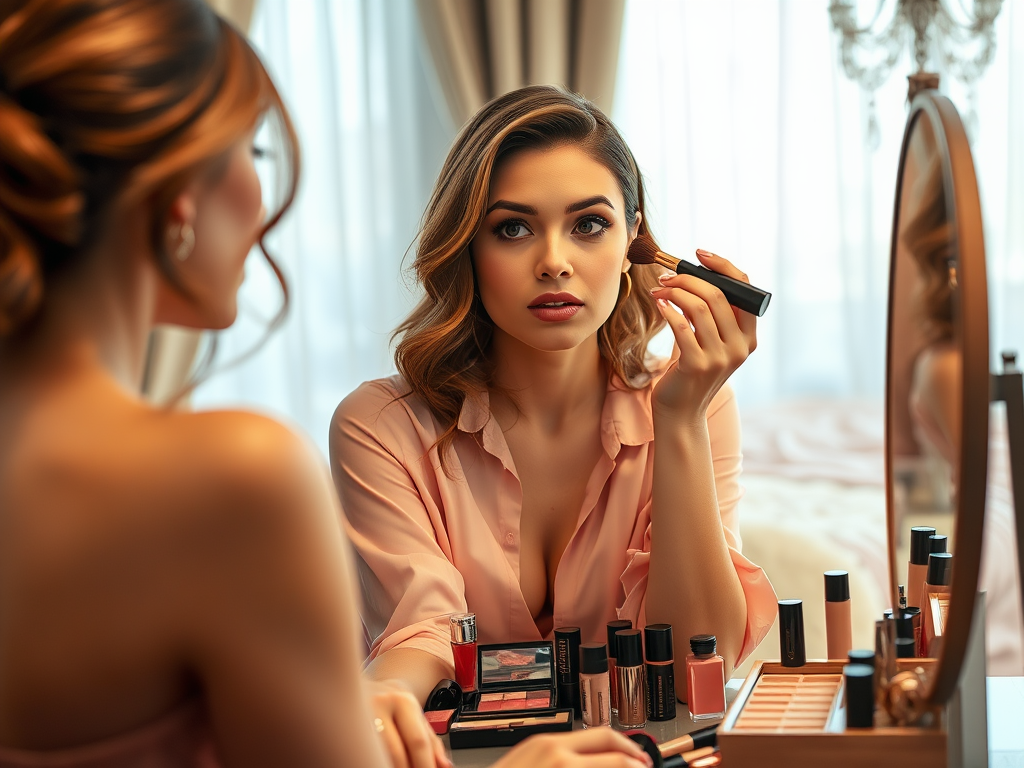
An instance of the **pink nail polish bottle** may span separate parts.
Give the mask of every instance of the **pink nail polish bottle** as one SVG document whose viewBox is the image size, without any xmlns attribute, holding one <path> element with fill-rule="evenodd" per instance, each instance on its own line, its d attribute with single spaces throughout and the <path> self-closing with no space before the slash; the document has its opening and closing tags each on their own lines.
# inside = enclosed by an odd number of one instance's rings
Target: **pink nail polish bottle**
<svg viewBox="0 0 1024 768">
<path fill-rule="evenodd" d="M 717 641 L 715 635 L 695 635 L 690 638 L 691 653 L 687 656 L 686 665 L 689 719 L 695 722 L 723 717 L 726 709 L 725 694 L 724 659 L 716 653 Z"/>
<path fill-rule="evenodd" d="M 456 681 L 465 692 L 476 690 L 477 666 L 477 634 L 476 617 L 474 613 L 467 613 L 450 616 L 450 631 L 456 678 Z"/>
</svg>

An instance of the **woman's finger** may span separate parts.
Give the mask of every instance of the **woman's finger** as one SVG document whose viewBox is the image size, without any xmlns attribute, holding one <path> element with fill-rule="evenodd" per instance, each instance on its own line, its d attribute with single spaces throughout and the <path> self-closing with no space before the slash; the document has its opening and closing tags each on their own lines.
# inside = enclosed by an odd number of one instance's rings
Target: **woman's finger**
<svg viewBox="0 0 1024 768">
<path fill-rule="evenodd" d="M 561 743 L 578 752 L 583 753 L 621 752 L 643 762 L 649 762 L 649 756 L 639 744 L 624 735 L 610 728 L 593 728 L 573 732 L 562 738 Z"/>
<path fill-rule="evenodd" d="M 436 739 L 418 705 L 411 695 L 398 694 L 394 700 L 394 720 L 409 759 L 411 768 L 435 768 L 436 761 L 433 743 Z"/>
<path fill-rule="evenodd" d="M 697 249 L 696 254 L 703 265 L 712 270 L 749 284 L 749 279 L 747 275 L 726 259 L 703 249 Z M 748 342 L 748 346 L 751 352 L 756 346 L 756 325 L 757 319 L 755 315 L 736 309 L 736 318 L 740 328 Z"/>
<path fill-rule="evenodd" d="M 701 348 L 707 351 L 712 351 L 722 346 L 723 342 L 714 316 L 709 306 L 699 297 L 681 288 L 664 288 L 653 293 L 654 297 L 666 300 L 679 309 L 689 322 Z"/>
<path fill-rule="evenodd" d="M 720 338 L 728 344 L 734 345 L 738 348 L 743 345 L 744 340 L 742 331 L 739 325 L 739 315 L 744 313 L 736 310 L 729 303 L 724 293 L 717 287 L 697 277 L 685 274 L 672 276 L 661 280 L 663 287 L 678 288 L 699 297 L 708 307 L 713 317 Z"/>
<path fill-rule="evenodd" d="M 680 352 L 680 357 L 684 359 L 691 359 L 697 355 L 703 355 L 703 350 L 698 342 L 687 318 L 669 302 L 660 298 L 656 300 L 657 307 L 669 326 L 672 332 Z"/>
<path fill-rule="evenodd" d="M 389 718 L 387 719 L 381 719 L 383 726 L 383 730 L 379 733 L 389 754 L 391 765 L 395 768 L 409 768 L 405 745 L 395 726 L 394 721 Z"/>
</svg>

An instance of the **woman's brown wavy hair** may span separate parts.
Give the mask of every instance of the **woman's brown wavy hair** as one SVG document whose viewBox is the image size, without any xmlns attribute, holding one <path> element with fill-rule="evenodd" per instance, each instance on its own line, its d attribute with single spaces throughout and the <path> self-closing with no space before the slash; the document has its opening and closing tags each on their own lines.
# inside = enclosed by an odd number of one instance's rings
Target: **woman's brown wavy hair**
<svg viewBox="0 0 1024 768">
<path fill-rule="evenodd" d="M 493 326 L 477 294 L 469 247 L 485 215 L 492 171 L 515 152 L 570 144 L 581 148 L 615 175 L 624 198 L 627 224 L 632 228 L 644 206 L 644 184 L 633 155 L 614 125 L 595 105 L 580 96 L 553 86 L 530 86 L 498 97 L 483 107 L 460 132 L 442 168 L 426 212 L 412 267 L 426 295 L 397 330 L 396 366 L 414 393 L 426 403 L 442 429 L 436 445 L 443 470 L 449 473 L 448 450 L 456 434 L 458 418 L 467 395 L 489 386 L 492 367 L 487 357 Z M 599 332 L 599 350 L 611 370 L 626 386 L 638 388 L 645 384 L 650 373 L 646 361 L 648 342 L 665 324 L 650 294 L 662 269 L 652 266 L 631 266 L 632 291 L 620 301 Z M 650 235 L 646 218 L 640 219 L 639 234 Z"/>
<path fill-rule="evenodd" d="M 919 197 L 919 207 L 902 232 L 903 242 L 917 264 L 922 283 L 916 297 L 919 306 L 914 308 L 929 343 L 953 339 L 954 302 L 953 298 L 956 249 L 953 228 L 948 216 L 940 158 L 936 154 L 926 165 L 914 189 Z"/>
<path fill-rule="evenodd" d="M 284 141 L 288 178 L 282 204 L 260 233 L 260 247 L 281 283 L 287 308 L 287 291 L 280 270 L 263 247 L 263 238 L 293 201 L 298 172 L 298 142 L 281 98 L 258 57 L 242 35 L 212 11 L 203 0 L 0 0 L 0 338 L 24 333 L 44 303 L 46 283 L 62 268 L 83 258 L 108 224 L 110 213 L 123 201 L 150 200 L 154 213 L 149 237 L 161 271 L 178 290 L 188 294 L 175 271 L 166 243 L 170 206 L 179 193 L 200 174 L 217 172 L 228 152 L 266 113 L 274 114 Z"/>
</svg>

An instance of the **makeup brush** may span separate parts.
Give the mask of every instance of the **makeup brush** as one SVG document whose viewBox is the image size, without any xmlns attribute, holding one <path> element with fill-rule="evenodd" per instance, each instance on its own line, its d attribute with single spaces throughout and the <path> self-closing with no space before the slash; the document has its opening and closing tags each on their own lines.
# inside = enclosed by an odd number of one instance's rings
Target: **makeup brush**
<svg viewBox="0 0 1024 768">
<path fill-rule="evenodd" d="M 759 317 L 763 315 L 767 308 L 771 297 L 770 293 L 743 282 L 698 265 L 674 257 L 658 249 L 656 244 L 650 236 L 640 235 L 633 240 L 627 252 L 627 259 L 634 264 L 658 264 L 679 274 L 688 274 L 703 280 L 719 288 L 731 305 Z"/>
<path fill-rule="evenodd" d="M 680 737 L 658 744 L 648 734 L 641 732 L 630 734 L 629 738 L 641 745 L 651 757 L 655 768 L 685 768 L 691 761 L 712 754 L 717 747 L 717 733 L 718 723 Z"/>
</svg>

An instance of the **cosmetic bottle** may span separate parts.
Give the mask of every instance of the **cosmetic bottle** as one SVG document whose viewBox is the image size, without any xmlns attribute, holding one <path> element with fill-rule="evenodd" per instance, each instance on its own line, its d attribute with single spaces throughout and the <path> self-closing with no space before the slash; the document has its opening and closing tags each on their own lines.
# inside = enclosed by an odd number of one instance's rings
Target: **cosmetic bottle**
<svg viewBox="0 0 1024 768">
<path fill-rule="evenodd" d="M 929 562 L 925 586 L 925 602 L 921 609 L 924 614 L 923 654 L 936 658 L 941 652 L 941 639 L 944 633 L 944 626 L 948 610 L 952 573 L 952 553 L 932 553 L 929 558 Z"/>
<path fill-rule="evenodd" d="M 781 665 L 788 667 L 799 667 L 804 665 L 806 661 L 805 640 L 801 600 L 780 600 L 778 604 L 778 615 L 780 635 Z"/>
<path fill-rule="evenodd" d="M 581 630 L 577 627 L 566 627 L 554 629 L 554 644 L 557 680 L 557 707 L 562 708 L 573 708 L 575 718 L 581 717 L 579 678 L 579 667 L 581 636 Z"/>
<path fill-rule="evenodd" d="M 652 721 L 663 721 L 675 719 L 676 714 L 676 699 L 674 673 L 674 657 L 672 627 L 668 624 L 653 624 L 645 626 L 644 635 L 648 701 L 647 706 L 648 718 Z"/>
<path fill-rule="evenodd" d="M 691 721 L 698 722 L 723 716 L 726 708 L 725 695 L 724 661 L 722 657 L 716 654 L 716 635 L 695 635 L 689 639 L 691 651 L 686 660 L 687 688 L 687 702 Z"/>
<path fill-rule="evenodd" d="M 847 571 L 834 570 L 824 572 L 825 594 L 825 616 L 827 651 L 827 659 L 844 659 L 852 647 L 851 603 L 850 601 L 849 576 Z"/>
<path fill-rule="evenodd" d="M 911 528 L 910 556 L 909 560 L 907 581 L 908 591 L 908 601 L 913 605 L 923 607 L 923 587 L 927 572 L 928 558 L 930 551 L 930 537 L 936 534 L 936 529 L 932 527 L 920 526 Z"/>
<path fill-rule="evenodd" d="M 947 552 L 948 537 L 945 535 L 936 534 L 929 537 L 929 553 L 943 553 Z"/>
<path fill-rule="evenodd" d="M 616 662 L 618 705 L 618 723 L 624 729 L 643 728 L 647 723 L 647 705 L 646 682 L 643 659 L 642 634 L 638 629 L 619 630 L 616 634 L 618 656 Z"/>
<path fill-rule="evenodd" d="M 618 711 L 617 659 L 617 642 L 616 633 L 621 630 L 632 629 L 632 623 L 628 620 L 618 620 L 607 623 L 607 632 L 608 644 L 607 648 L 610 683 L 610 703 L 611 713 L 617 715 Z"/>
<path fill-rule="evenodd" d="M 611 721 L 610 700 L 610 684 L 607 645 L 598 643 L 580 644 L 579 652 L 580 658 L 579 666 L 580 672 L 580 696 L 583 728 L 609 726 Z"/>
<path fill-rule="evenodd" d="M 477 633 L 476 618 L 474 613 L 451 615 L 450 620 L 451 643 L 454 659 L 456 681 L 464 692 L 476 690 L 477 674 Z"/>
<path fill-rule="evenodd" d="M 870 666 L 859 664 L 850 664 L 843 667 L 844 683 L 844 701 L 846 717 L 846 728 L 871 728 L 874 724 L 874 708 L 875 704 L 874 681 L 874 669 Z"/>
</svg>

